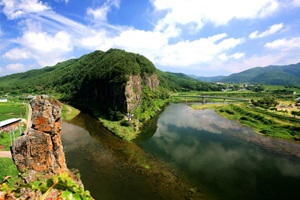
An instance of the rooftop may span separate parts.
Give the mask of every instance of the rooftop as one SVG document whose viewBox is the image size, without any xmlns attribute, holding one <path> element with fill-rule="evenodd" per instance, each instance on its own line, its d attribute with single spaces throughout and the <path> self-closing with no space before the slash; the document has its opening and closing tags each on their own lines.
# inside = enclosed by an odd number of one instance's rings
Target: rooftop
<svg viewBox="0 0 300 200">
<path fill-rule="evenodd" d="M 16 122 L 20 122 L 22 120 L 19 118 L 10 118 L 12 119 L 3 120 L 5 121 L 0 121 L 0 127 L 2 127 Z"/>
</svg>

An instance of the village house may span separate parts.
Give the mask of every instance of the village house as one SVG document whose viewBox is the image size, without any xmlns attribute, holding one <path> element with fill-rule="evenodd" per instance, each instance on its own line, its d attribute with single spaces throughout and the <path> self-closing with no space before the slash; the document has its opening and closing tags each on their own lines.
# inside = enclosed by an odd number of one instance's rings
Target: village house
<svg viewBox="0 0 300 200">
<path fill-rule="evenodd" d="M 19 129 L 20 124 L 21 120 L 21 118 L 10 118 L 12 119 L 5 120 L 0 122 L 0 133 L 1 131 L 5 131 L 10 132 L 8 131 Z"/>
</svg>

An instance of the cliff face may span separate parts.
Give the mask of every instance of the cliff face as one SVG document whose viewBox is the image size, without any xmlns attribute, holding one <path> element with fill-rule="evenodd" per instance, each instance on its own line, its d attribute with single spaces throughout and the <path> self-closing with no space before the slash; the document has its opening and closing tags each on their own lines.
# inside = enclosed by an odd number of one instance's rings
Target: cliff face
<svg viewBox="0 0 300 200">
<path fill-rule="evenodd" d="M 129 76 L 129 79 L 126 85 L 125 89 L 126 105 L 127 109 L 127 113 L 130 113 L 141 103 L 142 99 L 142 92 L 143 86 L 142 82 L 144 81 L 146 86 L 150 87 L 152 89 L 150 90 L 156 91 L 159 84 L 159 81 L 156 73 L 149 75 L 145 73 L 143 79 L 138 75 L 133 75 Z"/>
<path fill-rule="evenodd" d="M 54 100 L 50 101 L 40 96 L 30 101 L 30 105 L 32 110 L 31 122 L 32 120 L 32 126 L 27 129 L 24 135 L 20 137 L 13 143 L 11 151 L 14 162 L 24 179 L 28 182 L 34 181 L 37 174 L 50 175 L 56 174 L 67 171 L 67 167 L 65 162 L 65 158 L 61 141 L 61 106 L 59 102 Z"/>
</svg>

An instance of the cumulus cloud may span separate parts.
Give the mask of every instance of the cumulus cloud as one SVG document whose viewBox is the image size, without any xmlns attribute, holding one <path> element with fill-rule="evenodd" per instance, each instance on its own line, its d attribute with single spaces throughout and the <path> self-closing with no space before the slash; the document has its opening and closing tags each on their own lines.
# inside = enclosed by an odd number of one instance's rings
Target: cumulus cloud
<svg viewBox="0 0 300 200">
<path fill-rule="evenodd" d="M 183 0 L 152 0 L 155 10 L 159 12 L 165 12 L 164 18 L 158 21 L 156 28 L 158 30 L 163 30 L 171 26 L 186 25 L 193 24 L 199 29 L 203 27 L 205 23 L 210 22 L 216 25 L 223 25 L 227 24 L 230 20 L 235 19 L 251 19 L 264 17 L 271 14 L 277 10 L 280 4 L 275 0 L 255 0 L 251 1 L 247 0 L 229 0 L 225 1 L 213 0 L 208 1 L 190 0 L 189 1 Z"/>
<path fill-rule="evenodd" d="M 16 64 L 10 64 L 6 66 L 6 69 L 9 70 L 16 72 L 24 71 L 25 70 L 25 66 L 23 64 L 19 63 L 14 63 Z"/>
<path fill-rule="evenodd" d="M 54 35 L 51 35 L 45 32 L 32 32 L 28 31 L 30 32 L 25 32 L 21 38 L 17 39 L 17 43 L 23 48 L 15 48 L 5 53 L 3 57 L 13 60 L 30 59 L 35 59 L 41 66 L 52 65 L 64 59 L 64 55 L 72 50 L 73 47 L 71 43 L 71 39 L 69 35 L 65 32 L 59 32 Z M 13 69 L 12 67 L 8 69 Z"/>
<path fill-rule="evenodd" d="M 249 37 L 249 38 L 253 39 L 266 37 L 275 33 L 282 29 L 283 25 L 283 23 L 278 23 L 280 24 L 275 24 L 269 27 L 269 29 L 261 33 L 258 32 L 260 31 L 255 31 L 250 34 Z"/>
<path fill-rule="evenodd" d="M 118 8 L 119 8 L 120 4 L 120 1 L 118 0 L 106 0 L 103 5 L 100 6 L 100 7 L 93 9 L 95 8 L 88 8 L 87 11 L 87 15 L 89 15 L 96 23 L 97 21 L 106 22 L 107 20 L 107 14 L 113 7 Z"/>
<path fill-rule="evenodd" d="M 29 59 L 31 56 L 29 52 L 23 49 L 17 48 L 15 48 L 5 53 L 3 57 L 11 60 Z"/>
<path fill-rule="evenodd" d="M 202 63 L 207 63 L 219 58 L 219 55 L 230 49 L 231 49 L 244 42 L 244 38 L 226 38 L 228 34 L 222 33 L 224 34 L 220 34 L 205 38 L 201 38 L 197 40 L 191 41 L 182 41 L 175 44 L 166 46 L 162 49 L 161 54 L 157 55 L 159 63 L 164 66 L 190 66 Z"/>
<path fill-rule="evenodd" d="M 82 47 L 83 48 L 91 50 L 100 49 L 104 51 L 105 51 L 113 47 L 113 39 L 109 37 L 108 33 L 104 30 L 103 29 L 101 30 L 95 31 L 93 30 L 89 32 L 91 33 L 82 37 L 78 40 L 78 46 Z"/>
<path fill-rule="evenodd" d="M 50 9 L 50 7 L 42 3 L 44 2 L 37 0 L 25 0 L 27 1 L 21 0 L 1 0 L 0 3 L 1 6 L 3 6 L 3 8 L 2 12 L 6 15 L 8 19 L 15 19 L 20 17 L 26 14 L 31 13 L 40 13 Z"/>
<path fill-rule="evenodd" d="M 300 37 L 294 37 L 296 38 L 286 39 L 279 39 L 272 42 L 269 42 L 265 44 L 265 47 L 270 49 L 277 50 L 291 50 L 296 48 L 300 48 Z"/>
</svg>

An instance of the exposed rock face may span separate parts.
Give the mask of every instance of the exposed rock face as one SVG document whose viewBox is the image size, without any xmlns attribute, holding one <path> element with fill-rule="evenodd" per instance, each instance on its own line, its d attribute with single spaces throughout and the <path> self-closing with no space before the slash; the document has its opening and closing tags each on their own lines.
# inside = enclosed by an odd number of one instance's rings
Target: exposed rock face
<svg viewBox="0 0 300 200">
<path fill-rule="evenodd" d="M 126 100 L 127 112 L 130 113 L 141 103 L 142 97 L 142 88 L 143 90 L 142 80 L 140 76 L 138 75 L 134 75 L 130 76 L 125 88 L 125 94 Z M 156 91 L 159 84 L 159 80 L 156 73 L 149 75 L 145 73 L 144 76 L 144 80 L 147 86 L 151 88 L 154 91 Z"/>
<path fill-rule="evenodd" d="M 67 171 L 67 167 L 65 162 L 65 158 L 61 141 L 61 106 L 58 101 L 45 99 L 41 95 L 30 101 L 32 112 L 31 120 L 33 125 L 26 130 L 26 134 L 17 139 L 12 146 L 12 157 L 20 173 L 26 172 L 26 177 L 23 178 L 28 182 L 35 180 L 36 174 L 41 173 L 45 175 L 49 175 L 56 174 Z"/>
<path fill-rule="evenodd" d="M 159 85 L 159 81 L 158 77 L 156 73 L 154 73 L 150 76 L 146 74 L 145 75 L 145 79 L 146 85 L 150 87 L 153 91 L 156 91 Z"/>
</svg>

